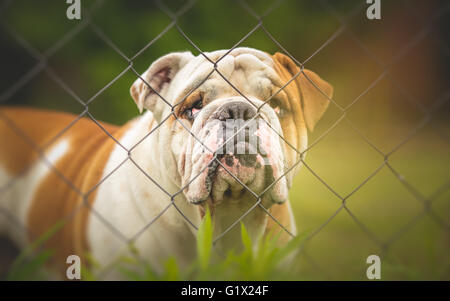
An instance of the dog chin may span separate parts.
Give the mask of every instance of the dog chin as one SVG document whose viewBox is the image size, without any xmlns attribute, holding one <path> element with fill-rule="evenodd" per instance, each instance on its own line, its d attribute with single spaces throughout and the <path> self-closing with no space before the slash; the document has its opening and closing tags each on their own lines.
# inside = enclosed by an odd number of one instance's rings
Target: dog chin
<svg viewBox="0 0 450 301">
<path fill-rule="evenodd" d="M 205 196 L 214 206 L 224 201 L 237 202 L 244 198 L 256 198 L 256 194 L 263 192 L 265 181 L 265 174 L 262 155 L 243 155 L 237 156 L 229 155 L 225 155 L 215 162 L 216 168 L 213 173 L 210 173 L 203 184 L 201 191 L 207 191 L 201 197 L 194 196 L 195 201 L 205 201 Z M 189 191 L 194 192 L 199 190 L 192 189 Z"/>
</svg>

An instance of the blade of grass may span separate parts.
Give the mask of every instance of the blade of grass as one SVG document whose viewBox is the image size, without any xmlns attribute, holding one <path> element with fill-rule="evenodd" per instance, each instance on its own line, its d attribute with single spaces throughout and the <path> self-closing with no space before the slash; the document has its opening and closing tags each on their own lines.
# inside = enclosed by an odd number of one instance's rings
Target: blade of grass
<svg viewBox="0 0 450 301">
<path fill-rule="evenodd" d="M 212 245 L 213 227 L 210 212 L 208 208 L 204 217 L 199 227 L 197 237 L 197 254 L 199 263 L 202 270 L 206 270 L 210 261 Z"/>
</svg>

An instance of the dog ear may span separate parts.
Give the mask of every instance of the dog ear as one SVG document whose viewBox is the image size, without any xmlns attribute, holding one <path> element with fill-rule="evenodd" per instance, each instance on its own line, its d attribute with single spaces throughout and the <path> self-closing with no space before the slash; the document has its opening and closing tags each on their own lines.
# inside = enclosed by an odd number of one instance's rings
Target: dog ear
<svg viewBox="0 0 450 301">
<path fill-rule="evenodd" d="M 300 99 L 305 122 L 310 131 L 313 131 L 316 124 L 320 119 L 326 110 L 328 106 L 333 93 L 333 87 L 328 83 L 322 79 L 315 73 L 309 70 L 304 69 L 296 78 L 296 82 L 300 95 Z M 293 76 L 297 74 L 301 69 L 292 61 L 292 59 L 285 55 L 277 52 L 273 55 L 274 60 L 278 62 Z"/>
<path fill-rule="evenodd" d="M 180 69 L 190 61 L 193 57 L 192 53 L 188 52 L 176 52 L 164 56 L 153 62 L 147 70 L 133 84 L 130 89 L 130 93 L 138 108 L 141 114 L 144 108 L 145 108 L 151 111 L 156 115 L 161 112 L 157 109 L 161 108 L 161 103 L 164 104 L 164 102 L 158 95 L 164 94 L 164 90 L 168 87 L 168 85 Z"/>
</svg>

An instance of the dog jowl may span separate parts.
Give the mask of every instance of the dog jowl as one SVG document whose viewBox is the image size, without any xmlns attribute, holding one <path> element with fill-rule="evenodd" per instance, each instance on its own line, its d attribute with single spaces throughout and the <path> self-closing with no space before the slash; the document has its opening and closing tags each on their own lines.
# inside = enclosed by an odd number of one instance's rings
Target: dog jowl
<svg viewBox="0 0 450 301">
<path fill-rule="evenodd" d="M 269 231 L 281 232 L 280 241 L 287 241 L 290 237 L 277 223 L 296 234 L 296 223 L 287 195 L 294 176 L 302 165 L 297 163 L 307 147 L 307 136 L 325 112 L 332 94 L 332 87 L 313 72 L 299 67 L 288 57 L 279 53 L 272 55 L 250 48 L 236 48 L 230 52 L 223 50 L 205 53 L 210 60 L 217 61 L 217 70 L 203 55 L 195 56 L 188 52 L 171 53 L 155 61 L 131 86 L 131 95 L 142 115 L 121 126 L 101 124 L 120 144 L 103 133 L 95 123 L 83 118 L 74 123 L 70 130 L 58 135 L 76 117 L 69 114 L 26 108 L 1 108 L 0 134 L 8 144 L 0 146 L 0 183 L 15 182 L 1 196 L 0 205 L 16 217 L 30 232 L 18 232 L 0 215 L 0 232 L 7 233 L 22 249 L 64 219 L 64 224 L 46 244 L 57 253 L 55 262 L 66 268 L 65 259 L 71 255 L 83 256 L 88 253 L 101 265 L 109 265 L 124 248 L 123 237 L 133 240 L 137 250 L 157 271 L 168 256 L 175 256 L 181 265 L 188 265 L 196 256 L 196 228 L 204 217 L 205 207 L 210 206 L 215 225 L 214 237 L 219 248 L 233 248 L 240 242 L 238 222 L 241 218 L 254 241 Z M 11 121 L 26 136 L 31 137 L 36 145 L 44 145 L 53 137 L 58 138 L 44 150 L 46 158 L 64 177 L 49 168 L 10 126 Z M 273 221 L 257 203 L 264 207 L 277 222 Z"/>
</svg>

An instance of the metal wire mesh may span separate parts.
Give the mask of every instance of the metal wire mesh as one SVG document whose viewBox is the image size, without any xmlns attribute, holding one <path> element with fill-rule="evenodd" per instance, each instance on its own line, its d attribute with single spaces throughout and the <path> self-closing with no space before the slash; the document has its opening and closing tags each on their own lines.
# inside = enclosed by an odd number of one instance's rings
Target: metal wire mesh
<svg viewBox="0 0 450 301">
<path fill-rule="evenodd" d="M 244 0 L 237 1 L 243 11 L 256 21 L 256 25 L 221 57 L 215 61 L 210 59 L 202 49 L 194 43 L 180 25 L 178 19 L 192 8 L 197 1 L 189 1 L 177 11 L 172 11 L 161 1 L 155 1 L 158 8 L 171 19 L 171 23 L 158 35 L 132 56 L 127 56 L 91 18 L 103 4 L 104 0 L 99 0 L 83 12 L 83 19 L 53 45 L 43 52 L 37 50 L 12 28 L 4 22 L 0 25 L 38 62 L 14 84 L 0 94 L 0 103 L 6 102 L 38 74 L 45 73 L 72 98 L 83 107 L 83 111 L 66 127 L 44 145 L 38 146 L 7 116 L 0 111 L 0 118 L 32 148 L 36 151 L 43 163 L 85 201 L 66 219 L 71 219 L 83 205 L 89 207 L 94 216 L 98 219 L 123 242 L 125 248 L 135 241 L 172 206 L 194 229 L 198 228 L 175 203 L 175 199 L 195 178 L 174 193 L 168 191 L 148 174 L 133 158 L 133 150 L 172 117 L 187 131 L 190 131 L 178 118 L 173 110 L 182 103 L 214 73 L 218 74 L 238 93 L 255 106 L 251 101 L 234 86 L 217 68 L 217 64 L 233 50 L 238 47 L 257 30 L 261 31 L 278 47 L 280 51 L 290 57 L 301 69 L 260 107 L 256 106 L 258 114 L 248 122 L 260 117 L 260 109 L 302 73 L 323 95 L 327 96 L 304 72 L 304 66 L 344 32 L 350 35 L 359 47 L 383 70 L 375 80 L 358 96 L 346 106 L 342 106 L 329 97 L 330 104 L 339 110 L 340 116 L 330 127 L 303 151 L 298 150 L 285 140 L 286 144 L 296 152 L 298 160 L 285 172 L 261 193 L 255 193 L 231 172 L 227 168 L 218 158 L 216 153 L 210 149 L 192 132 L 189 133 L 213 155 L 211 162 L 215 161 L 254 197 L 254 204 L 239 218 L 214 240 L 214 244 L 240 223 L 247 215 L 257 208 L 261 209 L 284 231 L 290 235 L 295 236 L 262 205 L 262 195 L 300 163 L 333 194 L 340 200 L 340 205 L 336 211 L 316 229 L 309 234 L 303 246 L 313 239 L 339 214 L 347 214 L 362 231 L 386 254 L 389 250 L 391 245 L 411 229 L 423 216 L 427 215 L 446 232 L 450 234 L 450 226 L 434 212 L 431 204 L 449 188 L 449 181 L 430 196 L 425 196 L 403 177 L 390 162 L 391 156 L 413 137 L 433 119 L 435 113 L 449 101 L 450 91 L 444 93 L 434 101 L 432 106 L 428 108 L 409 95 L 392 74 L 391 70 L 394 65 L 407 55 L 410 50 L 432 32 L 434 22 L 444 17 L 450 9 L 450 5 L 443 5 L 417 34 L 388 62 L 383 62 L 363 44 L 354 33 L 348 23 L 356 14 L 363 14 L 365 5 L 363 1 L 346 15 L 342 15 L 325 0 L 320 1 L 323 9 L 332 15 L 340 24 L 339 28 L 309 57 L 302 62 L 296 59 L 270 31 L 265 24 L 265 19 L 284 1 L 276 0 L 264 13 L 259 14 Z M 133 147 L 127 148 L 101 125 L 90 111 L 90 105 L 105 91 L 127 72 L 131 71 L 159 96 L 160 100 L 171 108 L 171 114 L 163 118 L 162 122 L 152 129 Z M 85 194 L 68 179 L 46 158 L 45 150 L 83 117 L 87 117 L 128 154 L 127 158 L 123 161 Z M 162 191 L 170 201 L 165 208 L 132 237 L 126 237 L 111 223 L 88 204 L 87 199 L 98 187 L 127 161 L 135 165 L 145 177 Z M 146 50 L 165 35 L 171 29 L 175 29 L 184 39 L 186 43 L 196 49 L 211 65 L 211 72 L 177 104 L 173 105 L 150 86 L 134 67 L 134 61 Z M 361 139 L 377 152 L 383 161 L 375 170 L 349 193 L 344 196 L 331 187 L 304 159 L 304 153 L 311 150 L 323 140 L 340 124 L 346 122 Z M 393 148 L 387 152 L 383 151 L 360 131 L 347 116 L 347 112 L 365 95 L 383 79 L 387 79 L 399 90 L 412 105 L 417 107 L 422 114 L 422 120 Z M 90 98 L 85 100 L 79 97 L 48 63 L 49 59 L 60 49 L 82 31 L 92 31 L 98 39 L 104 42 L 127 63 L 127 67 L 119 74 Z M 351 211 L 347 205 L 353 195 L 376 176 L 383 168 L 387 168 L 409 192 L 415 199 L 423 205 L 423 210 L 386 240 L 382 240 L 365 225 L 364 221 Z M 6 208 L 0 207 L 0 213 L 20 231 L 33 231 L 25 228 Z M 302 247 L 300 251 L 304 257 L 308 261 L 326 277 L 326 272 Z M 27 172 L 29 166 L 19 172 L 16 178 L 0 188 L 0 199 L 19 177 Z M 12 1 L 3 1 L 0 7 L 0 14 L 7 10 Z M 224 145 L 238 134 L 244 127 L 222 144 Z M 277 132 L 267 123 L 278 136 L 284 140 L 282 134 Z M 104 275 L 110 270 L 105 268 Z"/>
</svg>

